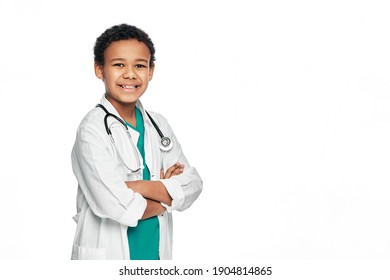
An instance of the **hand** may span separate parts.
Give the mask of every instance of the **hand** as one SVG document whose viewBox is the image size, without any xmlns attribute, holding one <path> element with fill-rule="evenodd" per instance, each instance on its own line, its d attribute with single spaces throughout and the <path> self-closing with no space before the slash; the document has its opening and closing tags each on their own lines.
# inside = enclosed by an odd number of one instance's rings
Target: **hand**
<svg viewBox="0 0 390 280">
<path fill-rule="evenodd" d="M 145 180 L 138 180 L 136 181 L 127 181 L 125 182 L 128 188 L 132 189 L 135 192 L 141 194 L 145 198 L 156 201 L 165 203 L 166 205 L 170 206 L 172 202 L 172 198 L 168 192 L 166 188 L 162 182 L 158 180 L 151 180 L 153 181 Z M 160 179 L 168 179 L 173 176 L 182 174 L 184 170 L 184 164 L 179 163 L 175 163 L 174 165 L 169 168 L 165 173 L 161 168 L 160 173 Z"/>
<path fill-rule="evenodd" d="M 177 162 L 166 171 L 165 174 L 163 169 L 160 170 L 160 179 L 168 179 L 172 177 L 173 176 L 182 174 L 184 170 L 184 164 Z"/>
</svg>

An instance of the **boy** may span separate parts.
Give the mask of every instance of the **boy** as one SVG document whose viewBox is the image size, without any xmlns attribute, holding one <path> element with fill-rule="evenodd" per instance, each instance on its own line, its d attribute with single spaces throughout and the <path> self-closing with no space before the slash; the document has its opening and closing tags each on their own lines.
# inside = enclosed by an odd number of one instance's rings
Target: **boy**
<svg viewBox="0 0 390 280">
<path fill-rule="evenodd" d="M 185 157 L 180 146 L 167 121 L 159 114 L 145 111 L 139 99 L 147 89 L 149 81 L 153 78 L 155 55 L 154 45 L 146 33 L 133 26 L 122 24 L 107 29 L 96 41 L 94 49 L 95 75 L 104 82 L 105 92 L 100 105 L 89 112 L 80 124 L 72 152 L 72 164 L 74 173 L 78 181 L 77 206 L 78 213 L 74 218 L 77 224 L 71 259 L 172 259 L 172 210 L 182 211 L 189 207 L 197 198 L 202 190 L 202 181 L 195 168 L 191 167 Z M 160 149 L 160 143 L 165 137 L 174 144 Z"/>
</svg>

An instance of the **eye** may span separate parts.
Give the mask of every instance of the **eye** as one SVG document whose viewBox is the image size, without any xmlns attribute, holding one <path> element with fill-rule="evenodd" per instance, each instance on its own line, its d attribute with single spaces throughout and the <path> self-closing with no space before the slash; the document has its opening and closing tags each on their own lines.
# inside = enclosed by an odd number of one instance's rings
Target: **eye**
<svg viewBox="0 0 390 280">
<path fill-rule="evenodd" d="M 122 67 L 126 66 L 122 63 L 117 63 L 112 66 L 118 67 Z"/>
<path fill-rule="evenodd" d="M 135 67 L 138 68 L 146 68 L 147 66 L 143 64 L 136 64 Z"/>
</svg>

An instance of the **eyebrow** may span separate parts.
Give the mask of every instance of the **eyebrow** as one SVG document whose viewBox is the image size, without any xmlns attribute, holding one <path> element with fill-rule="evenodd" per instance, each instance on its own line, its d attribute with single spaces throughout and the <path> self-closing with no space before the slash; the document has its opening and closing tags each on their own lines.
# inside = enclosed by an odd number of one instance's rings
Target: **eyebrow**
<svg viewBox="0 0 390 280">
<path fill-rule="evenodd" d="M 122 58 L 115 58 L 111 60 L 110 61 L 110 62 L 119 61 L 126 61 L 126 59 Z M 146 59 L 139 58 L 134 61 L 139 62 L 143 62 L 148 63 L 150 62 Z"/>
</svg>

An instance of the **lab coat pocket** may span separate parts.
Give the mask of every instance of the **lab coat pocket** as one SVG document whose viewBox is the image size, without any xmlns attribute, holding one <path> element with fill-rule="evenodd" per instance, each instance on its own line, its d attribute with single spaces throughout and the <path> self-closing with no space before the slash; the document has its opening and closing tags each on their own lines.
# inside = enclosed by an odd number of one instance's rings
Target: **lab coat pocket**
<svg viewBox="0 0 390 280">
<path fill-rule="evenodd" d="M 73 244 L 73 248 L 72 259 L 76 260 L 102 260 L 106 259 L 106 249 L 104 248 L 95 248 L 81 247 Z"/>
</svg>

